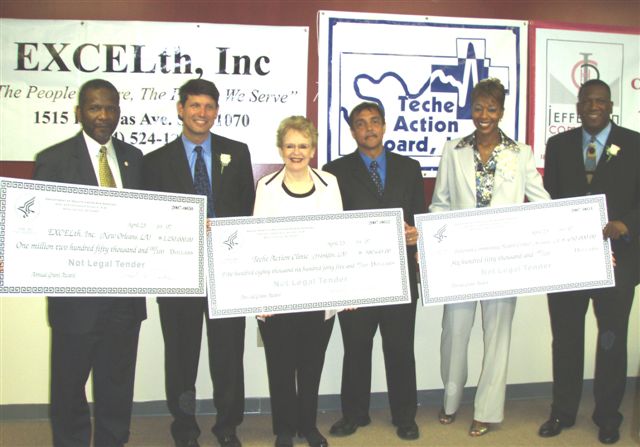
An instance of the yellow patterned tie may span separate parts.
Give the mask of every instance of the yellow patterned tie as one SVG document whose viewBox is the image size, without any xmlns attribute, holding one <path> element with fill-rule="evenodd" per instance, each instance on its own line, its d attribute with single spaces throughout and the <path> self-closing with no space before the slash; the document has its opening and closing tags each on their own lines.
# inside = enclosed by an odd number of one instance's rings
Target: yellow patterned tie
<svg viewBox="0 0 640 447">
<path fill-rule="evenodd" d="M 99 180 L 100 186 L 105 187 L 116 187 L 115 181 L 111 170 L 108 163 L 107 156 L 107 149 L 105 146 L 101 146 L 100 150 L 99 165 Z"/>
</svg>

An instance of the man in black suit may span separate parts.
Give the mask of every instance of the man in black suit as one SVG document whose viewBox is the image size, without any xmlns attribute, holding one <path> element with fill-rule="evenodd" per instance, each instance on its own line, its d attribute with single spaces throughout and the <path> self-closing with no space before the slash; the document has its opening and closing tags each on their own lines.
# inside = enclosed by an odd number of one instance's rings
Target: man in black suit
<svg viewBox="0 0 640 447">
<path fill-rule="evenodd" d="M 341 392 L 342 416 L 331 428 L 330 433 L 335 436 L 347 436 L 353 434 L 359 426 L 367 426 L 370 422 L 369 411 L 371 380 L 371 357 L 374 336 L 379 326 L 381 333 L 392 422 L 397 428 L 397 434 L 401 439 L 410 440 L 419 438 L 419 430 L 415 422 L 417 407 L 417 394 L 414 349 L 415 318 L 417 297 L 416 262 L 409 262 L 409 273 L 412 302 L 407 304 L 367 307 L 341 312 L 339 318 L 343 340 L 344 350 Z M 385 128 L 384 112 L 378 104 L 365 102 L 355 107 L 350 114 L 349 121 L 352 135 L 358 146 L 357 150 L 326 165 L 324 169 L 337 177 L 345 210 L 392 208 L 402 208 L 404 212 L 408 259 L 414 260 L 418 233 L 414 226 L 414 215 L 427 212 L 420 166 L 415 160 L 384 150 L 383 143 Z"/>
<path fill-rule="evenodd" d="M 616 260 L 615 275 L 616 286 L 611 288 L 548 294 L 548 301 L 553 339 L 553 399 L 550 418 L 540 427 L 539 435 L 543 437 L 557 436 L 564 428 L 574 425 L 582 390 L 584 353 L 585 314 L 591 298 L 598 325 L 598 337 L 594 385 L 595 407 L 592 418 L 599 428 L 599 441 L 609 445 L 618 441 L 622 415 L 618 410 L 624 394 L 627 368 L 627 341 L 628 323 L 635 287 L 640 282 L 640 134 L 614 124 L 610 119 L 613 105 L 609 86 L 601 80 L 589 80 L 581 86 L 578 96 L 577 110 L 583 126 L 549 138 L 546 149 L 544 181 L 545 187 L 554 199 L 599 194 L 606 195 L 609 221 L 603 229 L 603 236 L 610 239 Z"/>
<path fill-rule="evenodd" d="M 202 334 L 203 315 L 206 322 L 210 369 L 214 390 L 214 401 L 217 411 L 217 420 L 212 430 L 222 447 L 237 447 L 241 445 L 235 429 L 242 422 L 244 409 L 244 387 L 243 364 L 245 321 L 244 317 L 209 319 L 207 315 L 207 299 L 200 297 L 167 297 L 158 299 L 161 324 L 165 346 L 165 381 L 168 406 L 174 418 L 170 430 L 177 446 L 197 446 L 200 430 L 195 418 L 195 386 Z M 143 173 L 145 189 L 176 193 L 201 194 L 208 196 L 208 218 L 252 215 L 255 193 L 250 155 L 247 145 L 209 132 L 218 114 L 219 91 L 212 82 L 201 79 L 187 81 L 180 89 L 177 110 L 183 125 L 181 137 L 146 155 L 143 161 Z"/>
<path fill-rule="evenodd" d="M 51 329 L 51 398 L 50 414 L 54 446 L 89 446 L 91 441 L 91 417 L 85 394 L 85 386 L 89 373 L 93 370 L 94 415 L 95 421 L 93 436 L 95 446 L 122 446 L 128 441 L 130 424 L 138 339 L 141 321 L 146 318 L 145 298 L 99 297 L 48 297 L 48 316 Z M 142 153 L 134 147 L 112 137 L 120 116 L 119 93 L 110 82 L 94 78 L 80 88 L 76 116 L 83 129 L 79 134 L 39 153 L 36 158 L 34 179 L 65 183 L 137 189 L 141 188 Z M 104 179 L 107 171 L 112 175 L 105 185 Z"/>
</svg>

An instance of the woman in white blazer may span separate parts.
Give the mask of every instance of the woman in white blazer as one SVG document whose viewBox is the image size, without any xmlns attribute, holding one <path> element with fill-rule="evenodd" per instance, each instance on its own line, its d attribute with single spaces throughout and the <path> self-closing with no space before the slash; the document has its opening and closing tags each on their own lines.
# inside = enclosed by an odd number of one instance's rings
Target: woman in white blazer
<svg viewBox="0 0 640 447">
<path fill-rule="evenodd" d="M 428 211 L 436 212 L 523 203 L 525 196 L 531 201 L 551 200 L 543 185 L 542 179 L 536 168 L 531 148 L 524 144 L 514 142 L 500 130 L 499 124 L 504 112 L 505 89 L 498 79 L 486 79 L 479 82 L 474 88 L 471 95 L 472 118 L 476 131 L 464 138 L 450 141 L 445 144 L 437 176 L 433 199 Z M 470 436 L 481 436 L 488 432 L 491 423 L 500 423 L 503 419 L 511 326 L 516 304 L 516 297 L 481 301 L 484 344 L 484 357 L 475 399 L 474 418 L 469 431 Z M 477 301 L 445 304 L 443 316 L 441 344 L 441 374 L 444 385 L 444 403 L 439 415 L 439 421 L 443 424 L 453 423 L 459 407 L 467 377 L 467 354 L 470 335 L 475 316 Z"/>
<path fill-rule="evenodd" d="M 319 431 L 316 424 L 319 387 L 325 354 L 334 322 L 335 311 L 306 311 L 262 316 L 257 323 L 264 343 L 271 402 L 273 432 L 276 436 L 275 447 L 292 447 L 295 434 L 305 437 L 310 447 L 328 447 L 328 441 Z M 342 201 L 337 180 L 332 174 L 311 168 L 309 164 L 315 153 L 317 145 L 317 131 L 311 122 L 302 116 L 293 116 L 282 120 L 277 132 L 277 143 L 284 165 L 281 169 L 258 180 L 253 216 L 277 216 L 342 212 Z"/>
</svg>

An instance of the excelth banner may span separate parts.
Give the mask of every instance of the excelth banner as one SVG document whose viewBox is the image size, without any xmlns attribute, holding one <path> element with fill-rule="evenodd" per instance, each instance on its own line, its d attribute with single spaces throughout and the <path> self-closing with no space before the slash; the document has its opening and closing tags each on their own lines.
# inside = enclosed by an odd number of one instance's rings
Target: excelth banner
<svg viewBox="0 0 640 447">
<path fill-rule="evenodd" d="M 470 93 L 480 79 L 491 77 L 499 78 L 507 90 L 504 117 L 500 125 L 507 135 L 516 140 L 524 140 L 526 127 L 527 22 L 520 21 L 372 14 L 320 11 L 319 16 L 319 123 L 320 144 L 319 165 L 354 151 L 356 146 L 348 125 L 348 115 L 352 108 L 363 101 L 377 102 L 385 111 L 386 119 L 385 148 L 413 158 L 420 162 L 424 177 L 436 177 L 442 149 L 447 140 L 465 136 L 474 131 L 471 115 Z"/>
<path fill-rule="evenodd" d="M 276 129 L 281 120 L 290 115 L 305 115 L 308 53 L 308 28 L 186 23 L 113 21 L 30 20 L 0 19 L 0 159 L 31 161 L 40 150 L 72 136 L 80 130 L 74 114 L 79 86 L 92 78 L 104 78 L 113 83 L 120 92 L 121 118 L 115 136 L 140 148 L 145 154 L 176 138 L 181 132 L 181 123 L 177 116 L 178 88 L 190 79 L 201 78 L 213 81 L 220 91 L 219 113 L 213 132 L 247 143 L 250 148 L 253 162 L 259 164 L 281 163 L 275 144 Z"/>
<path fill-rule="evenodd" d="M 620 125 L 640 132 L 640 28 L 609 27 L 594 25 L 574 25 L 531 22 L 531 58 L 535 58 L 535 65 L 532 69 L 532 96 L 536 99 L 533 112 L 529 116 L 530 142 L 534 148 L 537 167 L 543 168 L 546 143 L 550 136 L 581 126 L 576 106 L 579 87 L 588 79 L 601 79 L 610 86 L 613 105 L 611 120 Z"/>
</svg>

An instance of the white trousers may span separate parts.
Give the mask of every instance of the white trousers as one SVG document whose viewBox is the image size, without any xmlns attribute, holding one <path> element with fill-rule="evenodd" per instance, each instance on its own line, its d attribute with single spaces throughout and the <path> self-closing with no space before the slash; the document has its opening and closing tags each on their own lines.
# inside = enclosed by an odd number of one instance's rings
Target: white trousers
<svg viewBox="0 0 640 447">
<path fill-rule="evenodd" d="M 504 417 L 504 407 L 512 322 L 516 304 L 516 297 L 502 299 L 481 301 L 484 347 L 483 361 L 475 398 L 474 419 L 488 423 L 500 423 Z M 447 414 L 455 414 L 459 408 L 468 374 L 468 347 L 471 331 L 475 317 L 477 301 L 444 305 L 441 342 L 441 374 L 444 386 L 444 409 Z"/>
</svg>

